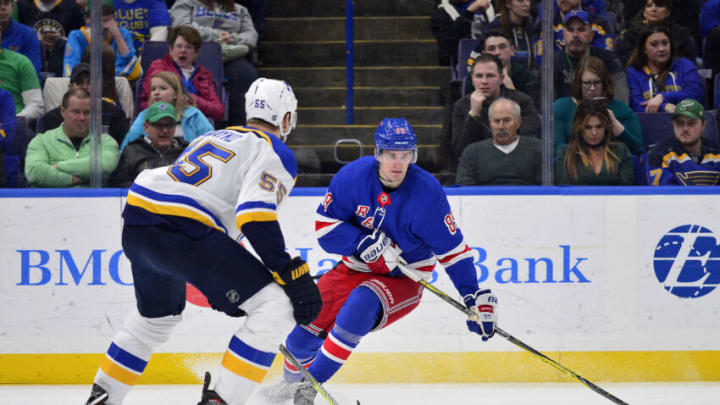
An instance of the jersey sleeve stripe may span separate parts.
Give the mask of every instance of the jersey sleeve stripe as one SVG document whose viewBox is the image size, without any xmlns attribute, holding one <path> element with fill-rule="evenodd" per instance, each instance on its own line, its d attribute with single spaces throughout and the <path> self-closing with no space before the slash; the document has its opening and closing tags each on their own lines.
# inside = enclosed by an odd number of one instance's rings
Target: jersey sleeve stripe
<svg viewBox="0 0 720 405">
<path fill-rule="evenodd" d="M 271 210 L 276 210 L 277 208 L 276 204 L 262 202 L 260 201 L 250 201 L 242 204 L 238 205 L 235 212 L 240 213 L 241 211 L 258 209 L 259 208 Z"/>
<path fill-rule="evenodd" d="M 237 228 L 241 230 L 243 225 L 249 222 L 260 222 L 277 221 L 277 214 L 273 211 L 253 211 L 251 212 L 246 212 L 237 216 L 236 219 L 236 224 Z"/>
<path fill-rule="evenodd" d="M 222 224 L 220 220 L 211 212 L 189 197 L 174 195 L 162 194 L 145 188 L 134 183 L 128 192 L 127 201 L 128 204 L 139 207 L 155 214 L 177 216 L 189 218 L 197 221 L 217 230 L 227 233 L 227 229 Z"/>
<path fill-rule="evenodd" d="M 467 244 L 463 241 L 460 246 L 456 248 L 444 255 L 439 257 L 438 261 L 445 267 L 451 266 L 459 261 L 464 259 L 473 257 L 472 251 Z"/>
</svg>

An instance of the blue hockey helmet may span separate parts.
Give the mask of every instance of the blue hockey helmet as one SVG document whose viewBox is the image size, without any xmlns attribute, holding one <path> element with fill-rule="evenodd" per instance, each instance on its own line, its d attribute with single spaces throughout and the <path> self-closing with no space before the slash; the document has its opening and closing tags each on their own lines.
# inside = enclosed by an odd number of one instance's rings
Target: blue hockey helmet
<svg viewBox="0 0 720 405">
<path fill-rule="evenodd" d="M 412 163 L 415 163 L 417 159 L 417 138 L 412 128 L 407 120 L 403 118 L 385 118 L 380 123 L 375 134 L 376 158 L 379 157 L 383 150 L 398 150 L 400 151 L 409 150 L 413 151 L 413 156 Z"/>
</svg>

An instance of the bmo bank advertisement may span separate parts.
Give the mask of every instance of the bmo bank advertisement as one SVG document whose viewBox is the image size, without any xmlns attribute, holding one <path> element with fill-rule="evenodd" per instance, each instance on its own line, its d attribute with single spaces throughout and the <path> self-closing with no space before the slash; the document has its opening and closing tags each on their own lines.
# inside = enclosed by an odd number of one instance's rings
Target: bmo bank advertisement
<svg viewBox="0 0 720 405">
<path fill-rule="evenodd" d="M 720 194 L 684 194 L 605 195 L 594 192 L 572 194 L 522 192 L 485 195 L 480 187 L 475 194 L 447 189 L 454 217 L 473 253 L 478 282 L 498 295 L 498 325 L 538 350 L 549 353 L 640 352 L 707 353 L 717 356 L 720 339 Z M 135 304 L 130 263 L 124 255 L 120 241 L 124 193 L 118 190 L 116 195 L 84 193 L 5 195 L 0 199 L 0 360 L 2 356 L 105 353 L 111 338 Z M 499 336 L 485 343 L 465 329 L 464 315 L 427 291 L 419 308 L 387 329 L 366 336 L 353 357 L 376 354 L 511 353 L 520 350 Z M 158 353 L 223 353 L 233 332 L 241 326 L 244 318 L 230 318 L 209 308 L 205 300 L 192 286 L 188 286 L 184 319 Z M 315 275 L 333 268 L 339 257 L 323 252 L 314 238 L 314 211 L 323 199 L 323 190 L 296 190 L 280 209 L 279 216 L 290 254 L 304 257 Z M 432 283 L 459 299 L 457 293 L 441 266 L 436 265 Z M 548 367 L 528 356 L 533 368 Z"/>
</svg>

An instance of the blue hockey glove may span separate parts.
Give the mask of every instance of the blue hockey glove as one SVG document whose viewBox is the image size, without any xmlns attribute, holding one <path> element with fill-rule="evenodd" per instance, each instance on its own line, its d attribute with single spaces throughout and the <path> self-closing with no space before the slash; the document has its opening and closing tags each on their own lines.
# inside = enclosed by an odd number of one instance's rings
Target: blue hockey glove
<svg viewBox="0 0 720 405">
<path fill-rule="evenodd" d="M 466 306 L 473 312 L 473 316 L 469 317 L 467 324 L 469 330 L 482 336 L 482 340 L 486 341 L 494 335 L 497 318 L 496 312 L 497 300 L 496 296 L 488 289 L 484 290 L 479 290 L 473 294 L 469 294 L 463 297 Z"/>
<path fill-rule="evenodd" d="M 309 273 L 309 265 L 299 257 L 295 257 L 289 263 L 286 269 L 281 272 L 273 272 L 273 276 L 276 282 L 282 287 L 292 304 L 294 312 L 294 318 L 298 324 L 308 324 L 317 318 L 322 308 L 322 300 L 318 288 Z"/>
<path fill-rule="evenodd" d="M 355 256 L 367 264 L 373 273 L 378 273 L 382 274 L 391 272 L 397 265 L 398 256 L 402 253 L 400 250 L 384 232 L 380 231 L 373 238 L 373 235 L 368 235 L 361 239 L 356 248 Z"/>
</svg>

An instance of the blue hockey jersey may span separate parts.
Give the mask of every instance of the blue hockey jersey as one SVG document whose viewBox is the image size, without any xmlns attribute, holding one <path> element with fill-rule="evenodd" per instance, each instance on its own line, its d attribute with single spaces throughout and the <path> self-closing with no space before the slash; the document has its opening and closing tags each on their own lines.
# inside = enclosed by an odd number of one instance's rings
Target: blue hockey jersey
<svg viewBox="0 0 720 405">
<path fill-rule="evenodd" d="M 630 95 L 630 107 L 637 112 L 644 112 L 646 107 L 640 103 L 650 99 L 659 93 L 663 95 L 664 102 L 659 107 L 660 111 L 664 111 L 667 103 L 676 104 L 685 99 L 692 98 L 703 104 L 705 99 L 703 80 L 694 63 L 685 58 L 675 58 L 671 64 L 670 71 L 665 80 L 665 91 L 660 93 L 654 76 L 647 65 L 640 71 L 630 65 L 626 70 L 627 79 Z"/>
<path fill-rule="evenodd" d="M 150 29 L 154 27 L 165 26 L 170 27 L 171 23 L 170 16 L 166 3 L 162 0 L 135 0 L 131 1 L 123 0 L 114 0 L 114 4 L 117 22 L 119 26 L 128 30 L 132 36 L 135 49 L 140 53 L 144 45 L 144 42 L 150 39 Z"/>
<path fill-rule="evenodd" d="M 42 47 L 36 33 L 32 28 L 20 23 L 11 20 L 7 29 L 2 34 L 2 48 L 6 48 L 24 55 L 31 61 L 38 75 L 42 70 Z"/>
<path fill-rule="evenodd" d="M 380 227 L 402 251 L 402 256 L 411 268 L 429 277 L 437 260 L 442 264 L 460 294 L 464 296 L 475 292 L 478 288 L 476 271 L 472 259 L 472 253 L 455 221 L 444 191 L 437 180 L 429 173 L 412 163 L 409 168 L 405 179 L 399 188 L 389 193 L 389 204 L 385 206 L 385 215 Z M 381 205 L 380 198 L 383 188 L 378 175 L 378 163 L 374 157 L 368 156 L 359 159 L 343 167 L 332 180 L 322 202 L 316 212 L 316 236 L 321 247 L 327 252 L 343 255 L 343 261 L 350 269 L 369 273 L 370 268 L 353 254 L 361 238 L 371 234 L 379 221 L 374 218 Z"/>
<path fill-rule="evenodd" d="M 676 138 L 672 136 L 654 145 L 650 151 L 648 159 L 649 169 L 649 180 L 651 185 L 718 185 L 720 178 L 720 145 L 714 140 L 703 138 L 701 153 L 698 157 L 691 157 L 683 148 Z"/>
</svg>

